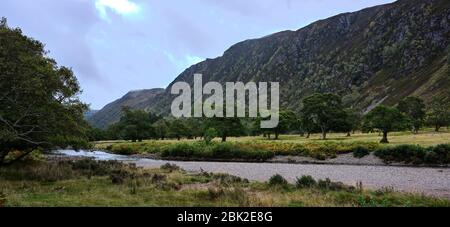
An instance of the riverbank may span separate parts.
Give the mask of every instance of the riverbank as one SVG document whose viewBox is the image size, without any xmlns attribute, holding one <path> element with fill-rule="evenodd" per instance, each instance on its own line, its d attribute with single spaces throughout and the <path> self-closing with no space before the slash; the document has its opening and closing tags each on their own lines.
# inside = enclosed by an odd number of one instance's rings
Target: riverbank
<svg viewBox="0 0 450 227">
<path fill-rule="evenodd" d="M 256 137 L 230 138 L 230 142 L 222 143 L 216 141 L 208 143 L 197 140 L 174 141 L 170 140 L 158 141 L 146 141 L 134 143 L 123 141 L 107 141 L 94 143 L 94 149 L 101 150 L 116 154 L 133 156 L 141 158 L 182 161 L 243 162 L 253 162 L 315 164 L 346 165 L 378 165 L 401 166 L 436 167 L 450 167 L 450 133 L 445 132 L 441 133 L 426 132 L 416 135 L 412 135 L 405 133 L 392 133 L 392 144 L 382 144 L 372 141 L 375 137 L 371 135 L 361 134 L 355 135 L 351 138 L 338 137 L 331 134 L 331 139 L 324 141 L 316 139 L 308 139 L 292 136 L 282 136 L 280 140 L 266 140 Z M 408 137 L 411 141 L 404 143 Z"/>
<path fill-rule="evenodd" d="M 225 173 L 256 181 L 262 182 L 266 181 L 275 174 L 279 174 L 286 178 L 289 182 L 294 183 L 298 176 L 306 175 L 310 175 L 317 179 L 322 179 L 329 178 L 334 181 L 338 181 L 350 185 L 355 185 L 359 182 L 362 182 L 364 186 L 373 190 L 380 190 L 384 188 L 390 188 L 397 191 L 424 194 L 431 196 L 450 198 L 450 168 L 435 168 L 423 167 L 419 168 L 411 167 L 383 166 L 357 165 L 343 165 L 309 164 L 269 163 L 227 162 L 204 162 L 182 161 L 168 161 L 110 154 L 102 152 L 88 152 L 62 151 L 61 154 L 72 157 L 90 157 L 99 160 L 119 160 L 126 163 L 132 163 L 147 169 L 159 168 L 167 163 L 177 165 L 186 170 L 192 172 L 199 172 L 203 171 L 217 173 Z"/>
<path fill-rule="evenodd" d="M 450 207 L 450 201 L 446 199 L 435 198 L 413 193 L 399 193 L 390 188 L 385 188 L 377 190 L 369 190 L 360 184 L 356 187 L 325 179 L 306 177 L 292 183 L 288 183 L 280 176 L 272 176 L 266 181 L 253 181 L 223 173 L 208 173 L 208 171 L 193 171 L 185 170 L 175 165 L 162 164 L 159 168 L 140 168 L 133 165 L 126 165 L 116 161 L 93 161 L 92 159 L 59 157 L 55 160 L 54 156 L 49 162 L 42 162 L 21 164 L 7 168 L 0 168 L 0 206 L 64 206 L 165 206 L 203 206 L 210 207 L 214 206 L 287 207 L 328 207 L 332 206 L 357 207 L 422 206 L 430 207 L 435 206 Z"/>
</svg>

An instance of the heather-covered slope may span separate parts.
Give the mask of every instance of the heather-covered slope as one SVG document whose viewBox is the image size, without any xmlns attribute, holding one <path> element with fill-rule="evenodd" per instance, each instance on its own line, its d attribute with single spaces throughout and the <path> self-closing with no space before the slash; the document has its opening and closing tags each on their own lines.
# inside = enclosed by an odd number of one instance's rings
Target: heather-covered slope
<svg viewBox="0 0 450 227">
<path fill-rule="evenodd" d="M 420 96 L 427 102 L 434 96 L 441 96 L 450 100 L 447 94 L 450 88 L 449 56 L 450 52 L 450 0 L 401 0 L 394 3 L 370 8 L 352 13 L 347 13 L 316 22 L 297 31 L 285 31 L 258 39 L 243 41 L 231 47 L 221 57 L 210 59 L 192 66 L 183 72 L 174 82 L 185 81 L 192 83 L 193 73 L 202 73 L 204 81 L 232 82 L 239 81 L 272 81 L 281 82 L 281 105 L 298 111 L 302 98 L 315 92 L 332 92 L 343 96 L 346 103 L 367 110 L 380 103 L 393 105 L 403 98 L 411 95 Z M 172 83 L 165 92 L 161 93 L 153 102 L 143 108 L 156 112 L 168 114 L 173 97 L 169 94 Z"/>
</svg>

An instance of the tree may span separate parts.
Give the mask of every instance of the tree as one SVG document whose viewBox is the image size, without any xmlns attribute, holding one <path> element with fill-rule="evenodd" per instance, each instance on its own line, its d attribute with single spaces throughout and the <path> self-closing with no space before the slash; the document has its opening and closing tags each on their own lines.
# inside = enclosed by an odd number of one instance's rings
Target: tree
<svg viewBox="0 0 450 227">
<path fill-rule="evenodd" d="M 307 114 L 305 114 L 302 112 L 299 117 L 298 122 L 297 124 L 302 135 L 306 134 L 306 138 L 310 138 L 311 133 L 318 131 L 317 127 L 314 123 L 311 115 Z"/>
<path fill-rule="evenodd" d="M 0 22 L 0 165 L 6 165 L 21 159 L 36 149 L 53 149 L 57 147 L 66 147 L 71 146 L 77 148 L 87 145 L 86 131 L 88 126 L 84 119 L 83 114 L 87 109 L 87 105 L 81 102 L 78 97 L 81 92 L 79 84 L 71 69 L 58 66 L 55 60 L 48 58 L 44 49 L 44 44 L 22 34 L 21 30 L 9 28 L 4 17 Z M 22 151 L 20 156 L 12 158 L 8 156 L 14 150 Z"/>
<path fill-rule="evenodd" d="M 188 132 L 187 137 L 191 138 L 196 139 L 200 137 L 203 137 L 204 131 L 205 131 L 203 123 L 203 119 L 199 118 L 189 118 L 185 120 L 185 123 L 188 128 L 189 128 Z"/>
<path fill-rule="evenodd" d="M 347 137 L 350 137 L 352 132 L 354 133 L 357 130 L 361 127 L 362 116 L 360 111 L 357 110 L 352 108 L 350 108 L 343 110 L 345 111 L 345 115 L 336 122 L 337 123 L 333 128 L 335 131 L 347 133 Z"/>
<path fill-rule="evenodd" d="M 274 132 L 272 133 L 275 134 L 275 139 L 278 140 L 281 133 L 286 133 L 294 129 L 298 121 L 296 114 L 292 111 L 286 110 L 288 111 L 280 111 L 279 116 L 279 122 L 278 126 L 272 129 L 267 130 L 268 133 Z"/>
<path fill-rule="evenodd" d="M 169 127 L 167 121 L 165 119 L 161 119 L 159 120 L 153 124 L 153 127 L 155 131 L 157 137 L 162 140 L 165 140 L 169 131 Z"/>
<path fill-rule="evenodd" d="M 215 137 L 216 137 L 218 133 L 217 132 L 214 128 L 208 128 L 210 129 L 206 129 L 204 133 L 204 139 L 205 143 L 210 144 Z"/>
<path fill-rule="evenodd" d="M 152 138 L 156 137 L 156 133 L 152 125 L 160 119 L 156 114 L 148 113 L 142 110 L 132 110 L 128 107 L 123 107 L 122 111 L 123 115 L 119 123 L 120 132 L 124 139 L 133 141 L 134 142 Z"/>
<path fill-rule="evenodd" d="M 221 137 L 222 141 L 222 142 L 226 142 L 228 136 L 239 136 L 245 134 L 245 130 L 240 119 L 236 117 L 231 118 L 223 117 L 214 117 L 212 118 L 207 119 L 206 124 L 206 128 L 212 128 L 216 129 L 217 134 Z"/>
<path fill-rule="evenodd" d="M 170 135 L 178 140 L 181 140 L 181 138 L 186 137 L 189 133 L 189 129 L 185 123 L 186 122 L 181 119 L 175 119 L 171 121 L 169 125 L 169 133 Z"/>
<path fill-rule="evenodd" d="M 445 100 L 446 99 L 439 97 L 435 97 L 432 101 L 428 110 L 427 116 L 427 120 L 429 123 L 435 127 L 435 131 L 437 132 L 441 129 L 440 128 L 448 124 L 450 120 L 450 106 L 449 102 Z"/>
<path fill-rule="evenodd" d="M 406 122 L 406 118 L 397 108 L 380 105 L 375 108 L 366 115 L 364 120 L 364 124 L 365 128 L 369 130 L 376 129 L 380 130 L 383 134 L 383 137 L 380 143 L 389 143 L 388 138 L 388 133 L 396 130 L 400 130 L 405 128 Z"/>
<path fill-rule="evenodd" d="M 398 106 L 398 108 L 404 115 L 408 117 L 408 118 L 411 123 L 413 133 L 417 134 L 419 130 L 422 127 L 426 114 L 424 101 L 419 98 L 415 97 L 408 97 L 400 102 Z"/>
<path fill-rule="evenodd" d="M 100 141 L 108 139 L 107 132 L 101 129 L 90 127 L 87 131 L 86 135 L 90 142 L 91 141 Z"/>
<path fill-rule="evenodd" d="M 338 122 L 345 118 L 345 114 L 341 99 L 339 96 L 332 94 L 326 93 L 328 94 L 315 94 L 304 99 L 303 104 L 302 115 L 304 120 L 310 120 L 315 125 L 319 128 L 322 133 L 322 139 L 325 140 L 327 135 L 328 131 L 338 124 Z"/>
</svg>

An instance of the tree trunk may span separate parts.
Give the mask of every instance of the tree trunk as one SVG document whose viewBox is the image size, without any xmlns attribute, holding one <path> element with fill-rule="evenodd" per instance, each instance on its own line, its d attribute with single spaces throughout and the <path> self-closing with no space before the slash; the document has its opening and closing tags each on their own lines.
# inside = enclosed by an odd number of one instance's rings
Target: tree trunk
<svg viewBox="0 0 450 227">
<path fill-rule="evenodd" d="M 224 134 L 222 137 L 222 142 L 226 142 L 227 138 L 226 134 L 225 136 Z"/>
<path fill-rule="evenodd" d="M 279 138 L 279 133 L 275 133 L 275 140 L 278 140 Z"/>
<path fill-rule="evenodd" d="M 309 131 L 306 136 L 307 139 L 309 139 L 311 134 Z"/>
<path fill-rule="evenodd" d="M 435 126 L 435 132 L 439 132 L 440 128 L 440 127 L 437 123 Z"/>
<path fill-rule="evenodd" d="M 351 133 L 349 131 L 347 134 L 347 137 L 351 137 Z"/>
<path fill-rule="evenodd" d="M 387 135 L 388 137 L 388 132 L 386 131 L 383 132 L 383 137 L 381 141 L 379 142 L 382 143 L 389 143 L 388 139 Z"/>
<path fill-rule="evenodd" d="M 327 138 L 327 133 L 323 128 L 322 130 L 322 140 L 326 140 Z"/>
</svg>

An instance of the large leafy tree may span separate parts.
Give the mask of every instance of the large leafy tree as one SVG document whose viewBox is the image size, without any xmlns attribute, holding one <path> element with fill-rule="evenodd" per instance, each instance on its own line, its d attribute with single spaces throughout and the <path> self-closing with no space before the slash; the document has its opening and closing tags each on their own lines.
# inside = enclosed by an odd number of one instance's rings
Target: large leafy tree
<svg viewBox="0 0 450 227">
<path fill-rule="evenodd" d="M 283 111 L 279 111 L 279 122 L 278 126 L 272 129 L 266 131 L 269 133 L 273 132 L 274 135 L 275 133 L 275 139 L 278 140 L 280 134 L 289 132 L 289 131 L 297 129 L 295 128 L 298 124 L 298 119 L 296 115 L 293 111 L 287 110 Z"/>
<path fill-rule="evenodd" d="M 422 127 L 426 114 L 424 101 L 422 99 L 415 97 L 408 97 L 401 101 L 398 106 L 398 109 L 407 116 L 411 124 L 413 133 L 417 134 L 420 128 Z"/>
<path fill-rule="evenodd" d="M 346 116 L 342 103 L 341 98 L 338 96 L 330 93 L 322 94 L 317 93 L 312 95 L 308 97 L 303 100 L 302 117 L 306 124 L 306 120 L 312 122 L 315 126 L 319 128 L 322 133 L 322 139 L 326 140 L 327 133 L 331 130 L 343 120 Z"/>
<path fill-rule="evenodd" d="M 134 141 L 132 142 L 141 141 L 147 139 L 154 138 L 157 136 L 154 127 L 153 129 L 153 124 L 158 121 L 160 117 L 154 114 L 141 110 L 134 110 L 134 111 L 127 107 L 123 107 L 122 112 L 123 110 L 123 116 L 118 124 L 120 129 L 121 134 L 124 139 Z"/>
<path fill-rule="evenodd" d="M 450 105 L 449 101 L 441 97 L 435 97 L 430 104 L 427 115 L 427 122 L 435 127 L 435 131 L 437 132 L 439 131 L 441 127 L 448 125 L 450 121 Z"/>
<path fill-rule="evenodd" d="M 167 120 L 163 119 L 161 119 L 159 120 L 153 124 L 154 129 L 157 137 L 162 140 L 165 140 L 168 134 L 169 130 L 169 126 Z"/>
<path fill-rule="evenodd" d="M 222 142 L 226 142 L 228 137 L 233 136 L 239 136 L 245 134 L 245 129 L 240 119 L 236 117 L 231 118 L 221 117 L 213 117 L 215 118 L 210 118 L 206 120 L 206 128 L 213 128 L 217 131 L 218 137 L 219 135 L 222 140 Z"/>
<path fill-rule="evenodd" d="M 383 139 L 379 142 L 384 143 L 389 143 L 388 138 L 388 133 L 395 130 L 399 130 L 404 129 L 407 124 L 407 119 L 397 108 L 380 105 L 375 108 L 366 115 L 364 121 L 364 128 L 370 130 L 376 129 L 380 130 L 383 134 Z"/>
<path fill-rule="evenodd" d="M 187 123 L 186 125 L 186 121 L 181 118 L 179 119 L 175 119 L 169 122 L 169 135 L 174 138 L 177 138 L 177 140 L 181 140 L 181 138 L 190 136 L 189 135 L 189 129 Z"/>
<path fill-rule="evenodd" d="M 347 133 L 347 137 L 350 137 L 352 132 L 354 132 L 360 128 L 361 126 L 362 116 L 361 112 L 353 108 L 347 108 L 349 109 L 345 109 L 345 114 L 346 115 L 341 118 L 337 119 L 336 124 L 333 128 L 335 131 L 339 132 L 343 132 Z"/>
<path fill-rule="evenodd" d="M 44 49 L 44 44 L 22 34 L 21 30 L 8 27 L 5 19 L 1 19 L 0 24 L 0 165 L 8 164 L 24 157 L 35 149 L 50 149 L 69 146 L 78 147 L 86 144 L 85 132 L 87 127 L 82 115 L 88 107 L 77 98 L 81 91 L 79 84 L 71 69 L 58 66 L 55 60 L 48 58 Z M 10 157 L 10 152 L 16 150 L 20 151 L 21 155 L 14 157 Z"/>
</svg>

